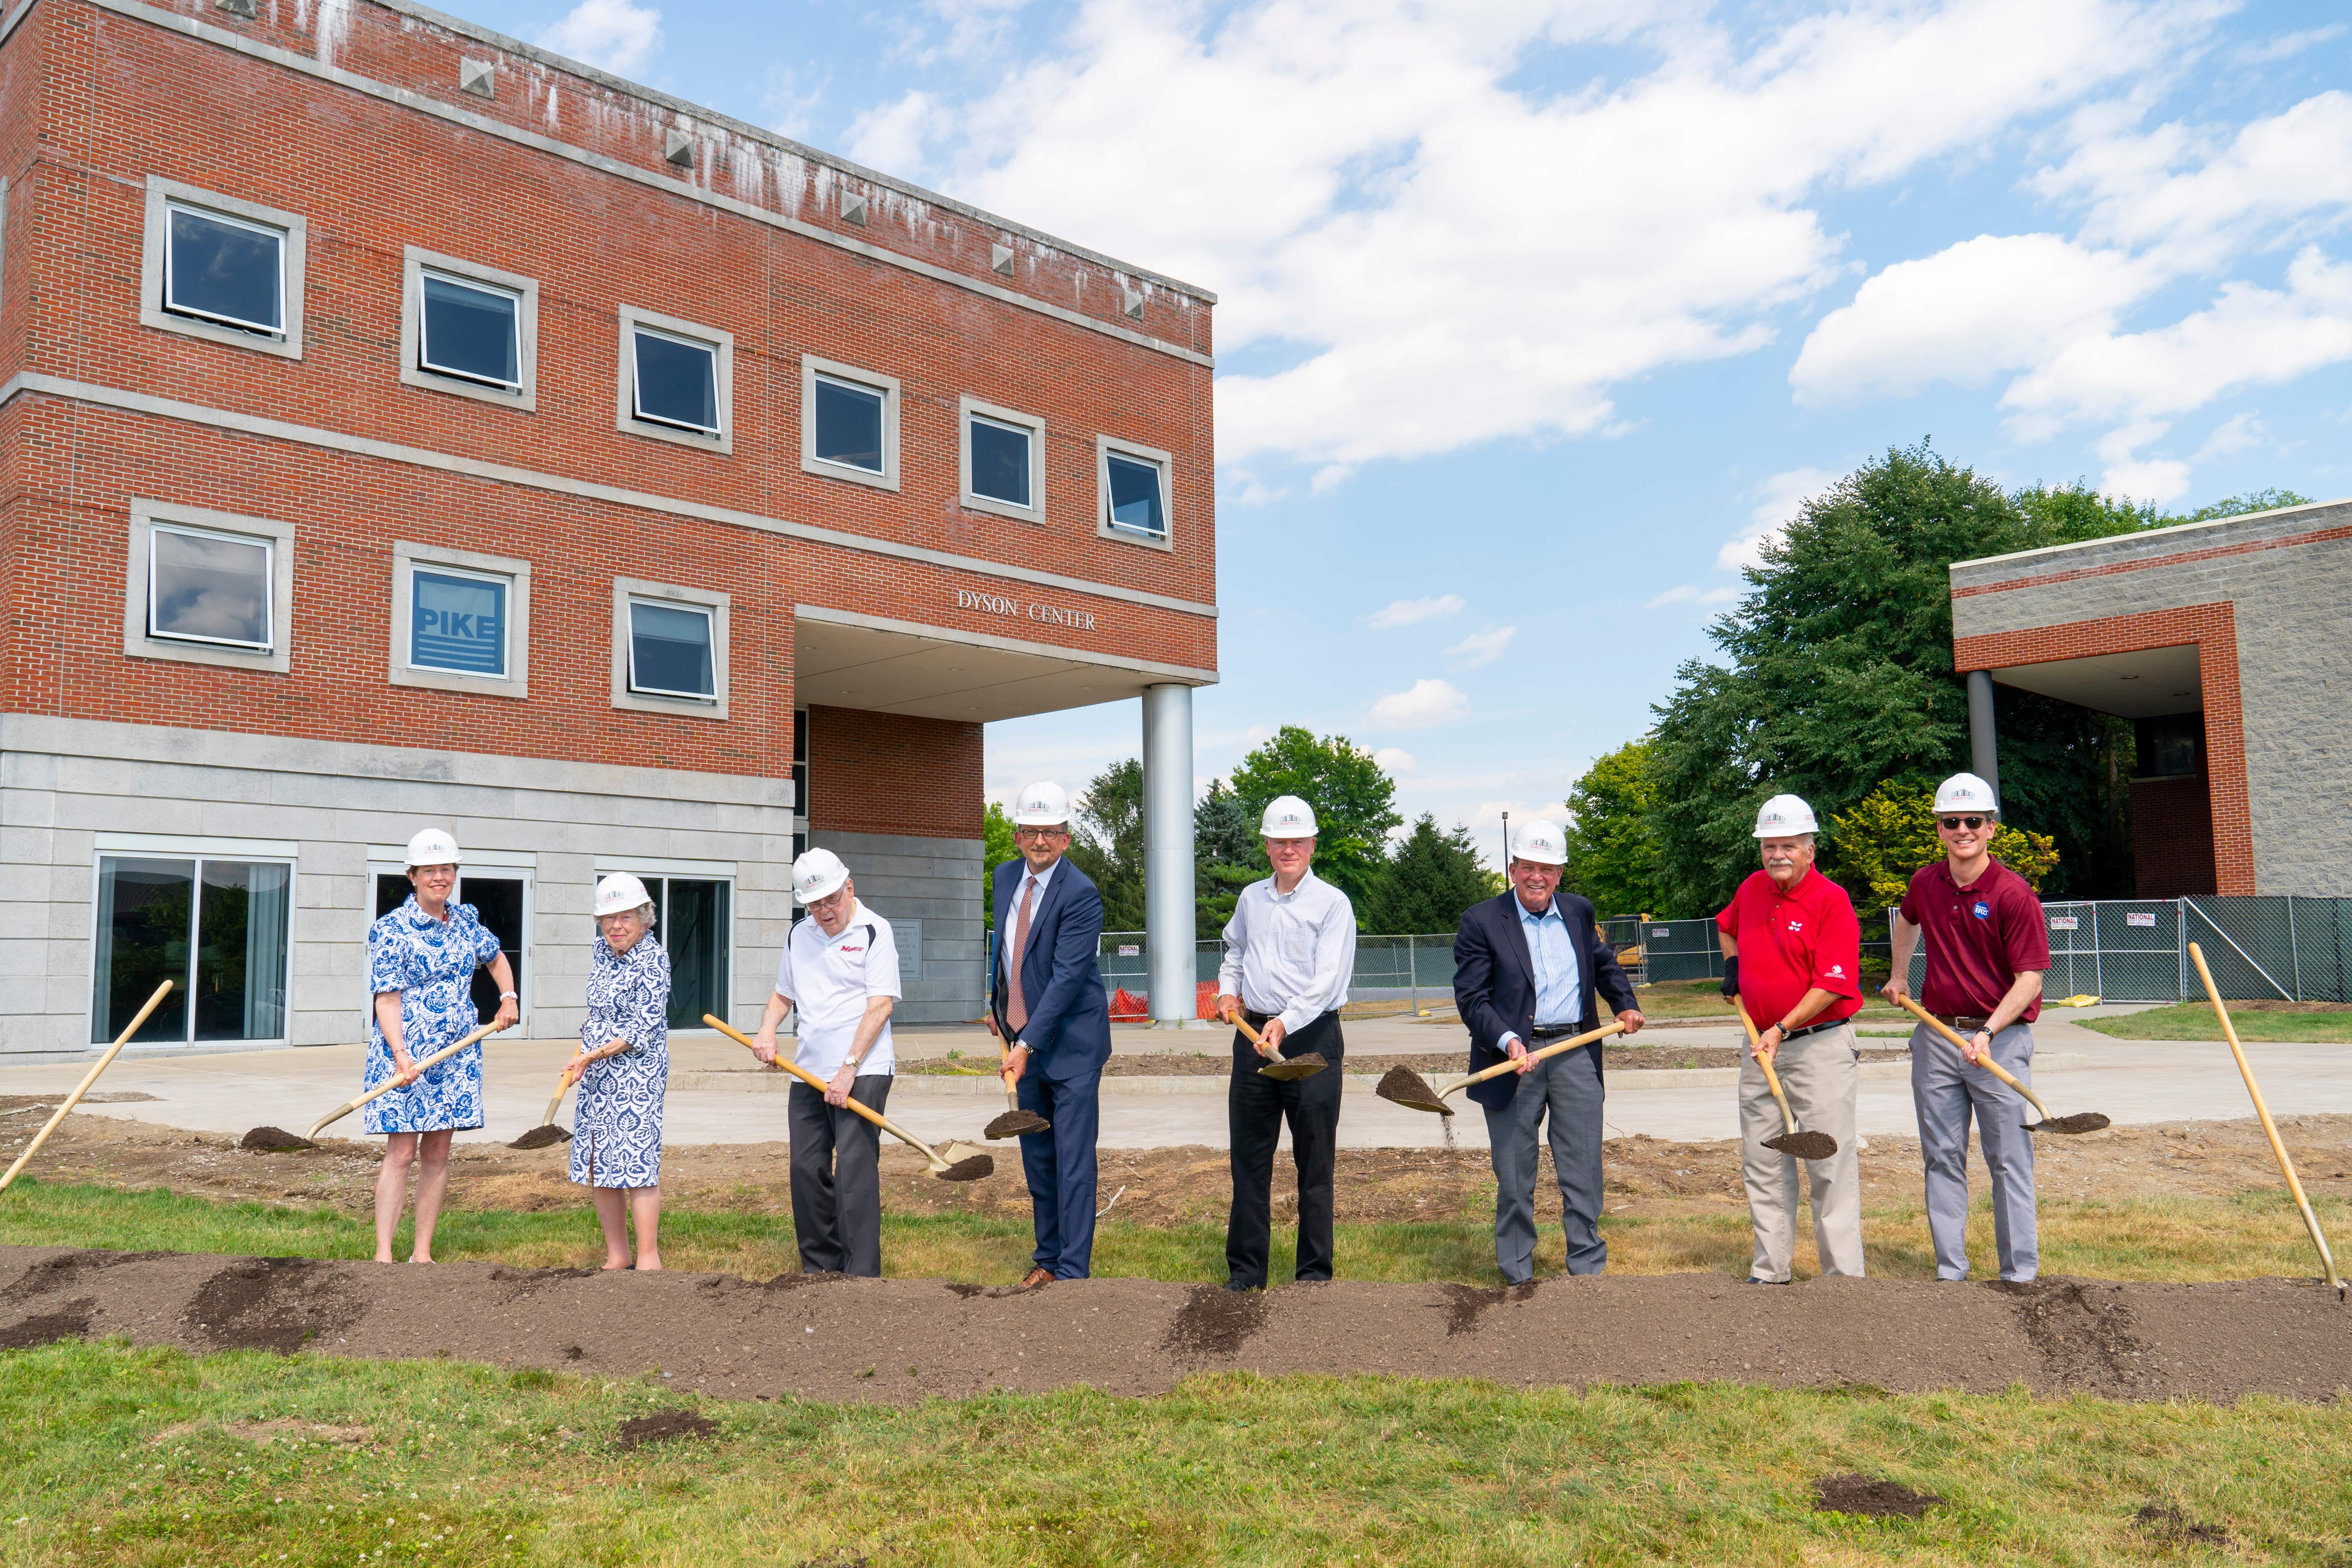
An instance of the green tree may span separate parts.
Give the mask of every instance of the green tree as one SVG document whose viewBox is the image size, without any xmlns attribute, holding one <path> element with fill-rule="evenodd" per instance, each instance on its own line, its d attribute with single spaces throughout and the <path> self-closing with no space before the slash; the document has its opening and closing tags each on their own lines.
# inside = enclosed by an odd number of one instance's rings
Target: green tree
<svg viewBox="0 0 2352 1568">
<path fill-rule="evenodd" d="M 2168 523 L 2199 522 L 2313 503 L 2313 499 L 2290 489 L 2271 488 L 2227 498 L 2180 517 L 2167 519 Z"/>
<path fill-rule="evenodd" d="M 1936 831 L 1932 781 L 1919 780 L 1883 785 L 1833 821 L 1830 855 L 1822 865 L 1825 873 L 1853 889 L 1867 925 L 1877 910 L 1900 903 L 1913 874 L 1920 868 L 1944 858 L 1945 852 Z M 2050 836 L 2020 830 L 2004 823 L 1997 830 L 1990 851 L 2039 891 L 2057 867 L 2060 856 Z"/>
<path fill-rule="evenodd" d="M 1449 831 L 1439 831 L 1432 815 L 1424 813 L 1395 847 L 1369 906 L 1359 906 L 1360 927 L 1364 931 L 1383 934 L 1451 933 L 1456 930 L 1465 909 L 1496 892 L 1495 875 L 1485 868 L 1468 828 L 1460 825 Z"/>
<path fill-rule="evenodd" d="M 1196 936 L 1202 940 L 1216 940 L 1230 921 L 1241 889 L 1267 874 L 1256 835 L 1257 819 L 1222 780 L 1213 780 L 1195 808 Z"/>
<path fill-rule="evenodd" d="M 991 802 L 986 805 L 983 822 L 983 868 L 982 909 L 984 929 L 993 929 L 992 873 L 998 866 L 1017 857 L 1018 851 L 1014 844 L 1011 819 L 1000 803 Z"/>
<path fill-rule="evenodd" d="M 1319 826 L 1314 871 L 1347 894 L 1360 912 L 1370 905 L 1386 868 L 1386 833 L 1403 822 L 1393 806 L 1394 784 L 1368 752 L 1340 735 L 1318 739 L 1305 729 L 1286 724 L 1270 740 L 1248 754 L 1234 772 L 1230 786 L 1254 831 L 1266 804 L 1281 795 L 1297 795 L 1312 805 Z M 1262 849 L 1253 856 L 1256 866 L 1265 866 Z"/>
<path fill-rule="evenodd" d="M 1678 672 L 1679 688 L 1656 710 L 1658 899 L 1673 909 L 1695 912 L 1717 908 L 1753 865 L 1752 815 L 1764 797 L 1784 791 L 1803 795 L 1823 818 L 1849 810 L 1885 781 L 1942 777 L 1969 761 L 1964 682 L 1953 670 L 1948 566 L 1954 562 L 2130 531 L 2162 522 L 2150 510 L 2112 501 L 2083 487 L 2033 487 L 2014 495 L 1922 445 L 1887 451 L 1804 505 L 1780 542 L 1768 544 L 1739 604 L 1709 629 L 1725 662 L 1688 661 Z M 2129 887 L 2128 832 L 2123 813 L 2131 742 L 2124 722 L 2032 694 L 2004 689 L 1998 700 L 2005 817 L 2053 838 L 2063 857 L 2053 891 L 2079 896 Z"/>
<path fill-rule="evenodd" d="M 1106 931 L 1140 931 L 1144 923 L 1144 851 L 1142 767 L 1139 760 L 1130 758 L 1112 764 L 1090 783 L 1077 802 L 1068 858 L 1096 883 L 1103 900 Z"/>
<path fill-rule="evenodd" d="M 1658 887 L 1660 850 L 1654 817 L 1657 791 L 1657 747 L 1647 735 L 1598 759 L 1575 784 L 1567 800 L 1567 888 L 1591 900 L 1601 917 L 1632 913 L 1673 918 L 1681 913 L 1660 897 Z"/>
</svg>

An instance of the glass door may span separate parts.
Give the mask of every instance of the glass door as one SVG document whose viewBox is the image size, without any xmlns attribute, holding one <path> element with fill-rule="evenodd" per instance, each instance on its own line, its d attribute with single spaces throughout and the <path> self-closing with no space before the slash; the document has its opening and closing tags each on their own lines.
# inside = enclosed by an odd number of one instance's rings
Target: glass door
<svg viewBox="0 0 2352 1568">
<path fill-rule="evenodd" d="M 462 873 L 452 898 L 474 906 L 480 921 L 497 937 L 513 972 L 520 1005 L 527 1009 L 530 994 L 526 982 L 527 922 L 530 880 L 528 875 L 489 872 Z M 404 873 L 378 872 L 375 879 L 374 919 L 394 910 L 411 896 L 412 889 Z M 486 966 L 477 968 L 472 977 L 472 994 L 479 1019 L 486 1023 L 495 1016 L 499 1003 L 498 987 Z"/>
<path fill-rule="evenodd" d="M 162 980 L 174 980 L 176 988 L 134 1036 L 135 1043 L 275 1042 L 285 1038 L 291 865 L 222 858 L 101 855 L 99 861 L 91 1042 L 108 1043 L 128 1025 Z"/>
<path fill-rule="evenodd" d="M 731 882 L 721 879 L 649 876 L 642 878 L 656 907 L 656 931 L 671 961 L 672 983 L 667 1020 L 674 1027 L 700 1027 L 704 1014 L 728 1016 L 727 997 L 730 952 Z"/>
</svg>

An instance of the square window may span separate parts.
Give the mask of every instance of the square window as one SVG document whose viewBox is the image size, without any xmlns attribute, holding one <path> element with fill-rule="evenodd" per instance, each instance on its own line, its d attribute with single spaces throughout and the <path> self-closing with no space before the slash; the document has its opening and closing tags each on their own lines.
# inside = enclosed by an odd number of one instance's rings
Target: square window
<svg viewBox="0 0 2352 1568">
<path fill-rule="evenodd" d="M 696 342 L 640 328 L 634 331 L 635 415 L 641 418 L 714 434 L 719 427 L 717 356 L 714 345 Z"/>
<path fill-rule="evenodd" d="M 693 718 L 724 720 L 729 716 L 728 653 L 730 599 L 725 593 L 628 579 L 614 580 L 612 703 L 614 708 Z"/>
<path fill-rule="evenodd" d="M 307 222 L 302 216 L 151 176 L 147 183 L 139 316 L 145 326 L 291 358 L 301 358 Z"/>
<path fill-rule="evenodd" d="M 880 390 L 821 375 L 815 382 L 815 430 L 814 453 L 818 460 L 846 465 L 878 475 L 884 471 L 884 417 L 886 396 Z"/>
<path fill-rule="evenodd" d="M 101 854 L 98 863 L 91 1044 L 107 1043 L 126 1027 L 162 980 L 174 981 L 174 988 L 133 1037 L 136 1043 L 174 1045 L 200 1042 L 283 1040 L 287 1034 L 289 913 L 293 866 L 289 863 L 211 858 Z"/>
<path fill-rule="evenodd" d="M 1097 436 L 1098 534 L 1163 550 L 1172 549 L 1170 534 L 1170 476 L 1172 460 L 1169 453 Z"/>
<path fill-rule="evenodd" d="M 894 490 L 898 489 L 899 385 L 896 379 L 805 354 L 803 359 L 803 467 L 805 471 Z"/>
<path fill-rule="evenodd" d="M 509 584 L 500 578 L 419 566 L 411 572 L 410 663 L 413 668 L 503 678 L 506 673 L 506 639 Z"/>
<path fill-rule="evenodd" d="M 262 333 L 281 334 L 284 327 L 284 231 L 173 202 L 166 204 L 167 225 L 163 299 L 165 310 Z"/>
<path fill-rule="evenodd" d="M 268 651 L 272 645 L 272 544 L 267 540 L 177 526 L 155 526 L 151 532 L 147 634 L 151 637 Z"/>
<path fill-rule="evenodd" d="M 983 403 L 967 396 L 960 400 L 962 502 L 966 508 L 1034 522 L 1045 522 L 1045 422 L 1034 416 Z"/>
<path fill-rule="evenodd" d="M 421 369 L 520 390 L 520 300 L 509 291 L 478 286 L 426 272 L 421 276 L 422 299 L 418 363 Z"/>
</svg>

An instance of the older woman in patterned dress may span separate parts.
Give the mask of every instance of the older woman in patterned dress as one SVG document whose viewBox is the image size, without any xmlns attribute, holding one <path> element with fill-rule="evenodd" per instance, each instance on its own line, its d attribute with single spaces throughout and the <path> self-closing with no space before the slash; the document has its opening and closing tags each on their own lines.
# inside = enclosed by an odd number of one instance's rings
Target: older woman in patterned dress
<svg viewBox="0 0 2352 1568">
<path fill-rule="evenodd" d="M 593 951 L 580 1051 L 565 1069 L 564 1081 L 580 1080 L 569 1180 L 590 1187 L 607 1248 L 606 1269 L 659 1270 L 657 1242 L 662 1121 L 667 1079 L 667 1011 L 671 984 L 671 962 L 651 930 L 655 908 L 639 879 L 616 873 L 599 882 L 593 903 L 599 936 Z M 630 1260 L 628 1223 L 635 1220 L 635 1260 Z"/>
<path fill-rule="evenodd" d="M 410 1262 L 430 1262 L 433 1231 L 446 1190 L 448 1148 L 454 1131 L 482 1127 L 482 1048 L 477 1044 L 419 1076 L 415 1064 L 469 1034 L 478 1024 L 471 990 L 474 970 L 487 965 L 500 991 L 495 1026 L 504 1030 L 520 1017 L 513 973 L 496 939 L 468 905 L 450 903 L 461 856 L 451 835 L 428 828 L 412 837 L 404 858 L 413 896 L 373 923 L 368 934 L 373 1014 L 362 1089 L 395 1080 L 403 1086 L 368 1104 L 363 1129 L 388 1138 L 375 1192 L 376 1262 L 394 1263 L 393 1246 L 413 1163 L 417 1166 L 415 1233 Z"/>
</svg>

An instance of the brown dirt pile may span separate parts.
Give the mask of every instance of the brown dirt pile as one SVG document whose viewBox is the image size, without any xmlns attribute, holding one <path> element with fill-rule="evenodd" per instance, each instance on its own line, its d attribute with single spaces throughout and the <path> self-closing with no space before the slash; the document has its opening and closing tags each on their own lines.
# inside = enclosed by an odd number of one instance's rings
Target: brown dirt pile
<svg viewBox="0 0 2352 1568">
<path fill-rule="evenodd" d="M 1870 1518 L 1919 1518 L 1930 1507 L 1939 1504 L 1945 1500 L 1932 1494 L 1921 1493 L 1891 1481 L 1853 1473 L 1826 1477 L 1815 1483 L 1815 1511 L 1842 1513 Z"/>
<path fill-rule="evenodd" d="M 688 1408 L 669 1408 L 622 1422 L 618 1430 L 618 1446 L 627 1453 L 653 1442 L 677 1438 L 707 1439 L 718 1434 L 719 1425 Z"/>
<path fill-rule="evenodd" d="M 1821 1279 L 1760 1293 L 1717 1275 L 1559 1278 L 1510 1292 L 1346 1280 L 1245 1293 L 1127 1278 L 1063 1282 L 1030 1292 L 970 1291 L 936 1280 L 789 1278 L 779 1289 L 725 1275 L 520 1269 L 479 1263 L 419 1268 L 167 1254 L 124 1258 L 54 1248 L 0 1247 L 0 1342 L 67 1332 L 204 1352 L 245 1346 L 374 1359 L 435 1356 L 625 1377 L 661 1373 L 667 1387 L 729 1398 L 792 1396 L 900 1405 L 990 1391 L 1040 1392 L 1083 1384 L 1122 1394 L 1160 1394 L 1200 1369 L 1334 1375 L 1377 1373 L 1494 1379 L 1519 1388 L 1719 1380 L 1776 1386 L 1995 1393 L 2020 1383 L 2043 1396 L 2230 1400 L 2250 1394 L 2327 1401 L 2352 1384 L 2352 1336 L 2334 1295 L 2305 1284 L 2268 1279 L 2192 1286 L 2047 1279 L 2025 1290 L 1918 1281 Z"/>
</svg>

